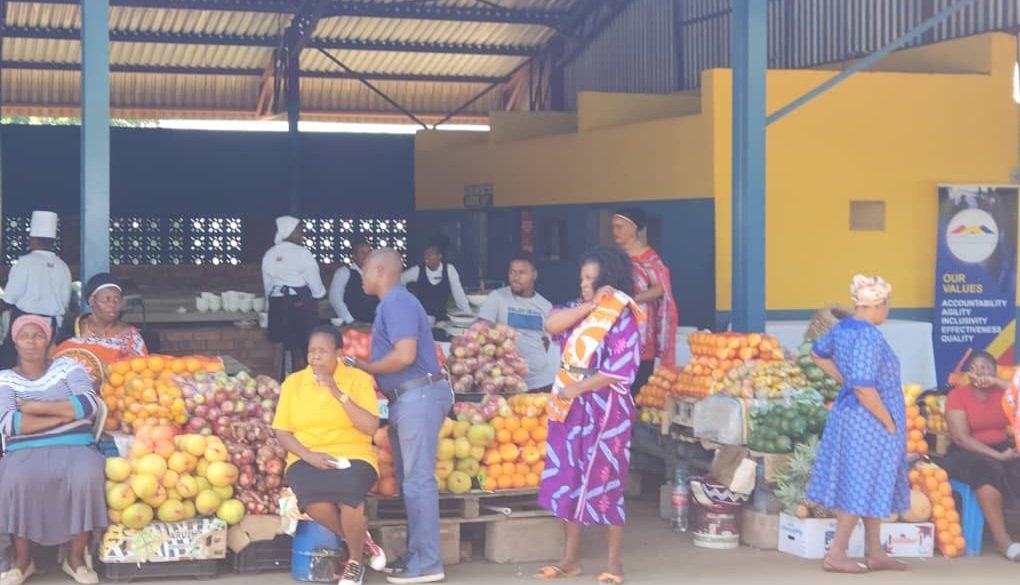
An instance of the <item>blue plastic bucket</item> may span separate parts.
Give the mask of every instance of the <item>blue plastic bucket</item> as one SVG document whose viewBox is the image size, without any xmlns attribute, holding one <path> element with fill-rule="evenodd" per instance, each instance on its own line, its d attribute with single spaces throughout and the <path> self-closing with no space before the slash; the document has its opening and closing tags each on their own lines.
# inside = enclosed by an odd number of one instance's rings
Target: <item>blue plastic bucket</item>
<svg viewBox="0 0 1020 585">
<path fill-rule="evenodd" d="M 340 578 L 342 567 L 348 556 L 346 546 L 338 536 L 314 522 L 308 521 L 300 521 L 293 538 L 291 562 L 292 579 L 303 582 L 334 583 Z"/>
</svg>

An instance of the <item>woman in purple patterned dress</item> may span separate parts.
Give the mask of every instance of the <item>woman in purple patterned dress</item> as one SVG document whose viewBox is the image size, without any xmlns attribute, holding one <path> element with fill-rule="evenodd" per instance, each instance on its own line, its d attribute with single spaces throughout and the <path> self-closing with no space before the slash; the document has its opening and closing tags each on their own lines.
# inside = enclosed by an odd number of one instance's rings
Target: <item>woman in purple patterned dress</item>
<svg viewBox="0 0 1020 585">
<path fill-rule="evenodd" d="M 593 525 L 608 526 L 607 571 L 597 580 L 604 585 L 618 585 L 623 583 L 621 553 L 625 515 L 623 490 L 628 471 L 629 453 L 635 405 L 629 391 L 640 362 L 638 317 L 628 308 L 623 311 L 594 354 L 585 377 L 579 382 L 565 387 L 560 396 L 572 401 L 564 422 L 549 421 L 546 462 L 539 494 L 539 503 L 565 522 L 565 553 L 559 564 L 542 568 L 535 576 L 538 580 L 575 576 L 581 573 L 579 555 L 582 527 Z M 570 306 L 555 311 L 547 318 L 546 329 L 564 344 L 574 330 L 594 309 L 596 300 L 617 290 L 631 296 L 633 289 L 631 262 L 626 254 L 616 248 L 598 248 L 587 255 L 582 265 L 580 281 L 581 299 Z"/>
</svg>

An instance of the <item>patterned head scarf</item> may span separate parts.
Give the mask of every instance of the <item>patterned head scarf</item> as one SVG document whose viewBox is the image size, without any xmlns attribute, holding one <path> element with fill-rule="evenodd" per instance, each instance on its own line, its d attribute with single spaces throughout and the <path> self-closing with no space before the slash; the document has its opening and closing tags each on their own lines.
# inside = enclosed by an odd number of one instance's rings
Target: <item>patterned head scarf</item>
<svg viewBox="0 0 1020 585">
<path fill-rule="evenodd" d="M 853 302 L 855 307 L 868 307 L 880 305 L 886 302 L 890 297 L 892 290 L 892 285 L 879 276 L 868 276 L 860 274 L 854 276 L 850 289 Z"/>
</svg>

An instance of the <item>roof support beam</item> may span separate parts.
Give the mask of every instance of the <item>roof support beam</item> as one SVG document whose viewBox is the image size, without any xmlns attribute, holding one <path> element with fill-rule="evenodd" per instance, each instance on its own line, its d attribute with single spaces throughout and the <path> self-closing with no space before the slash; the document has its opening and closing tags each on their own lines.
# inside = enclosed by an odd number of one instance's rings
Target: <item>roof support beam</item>
<svg viewBox="0 0 1020 585">
<path fill-rule="evenodd" d="M 348 16 L 372 18 L 394 18 L 418 20 L 439 20 L 469 22 L 483 22 L 547 26 L 558 29 L 564 22 L 566 14 L 562 11 L 512 8 L 499 8 L 488 6 L 447 6 L 423 4 L 365 2 L 360 0 L 332 0 L 324 16 Z M 301 4 L 295 0 L 109 0 L 112 7 L 125 7 L 253 12 L 284 14 L 297 14 Z M 78 0 L 35 0 L 39 3 L 78 5 Z"/>
<path fill-rule="evenodd" d="M 354 74 L 341 71 L 302 71 L 302 78 L 325 79 L 346 79 L 378 81 L 452 83 L 487 84 L 505 81 L 505 77 L 474 75 L 476 76 L 427 75 L 395 73 L 360 73 Z M 114 64 L 109 67 L 112 73 L 157 74 L 172 75 L 262 76 L 264 70 L 259 68 L 190 67 Z M 6 60 L 0 63 L 0 68 L 14 70 L 80 71 L 80 63 L 55 63 Z"/>
<path fill-rule="evenodd" d="M 355 39 L 337 39 L 313 38 L 308 41 L 307 47 L 315 49 L 425 53 L 487 55 L 506 56 L 530 56 L 537 48 L 521 45 L 475 45 L 471 44 L 359 40 Z M 221 34 L 167 33 L 110 30 L 110 41 L 126 43 L 152 43 L 223 46 L 278 47 L 280 40 L 279 36 L 254 36 Z M 80 30 L 72 28 L 5 27 L 0 34 L 9 38 L 45 39 L 77 41 L 80 37 Z"/>
</svg>

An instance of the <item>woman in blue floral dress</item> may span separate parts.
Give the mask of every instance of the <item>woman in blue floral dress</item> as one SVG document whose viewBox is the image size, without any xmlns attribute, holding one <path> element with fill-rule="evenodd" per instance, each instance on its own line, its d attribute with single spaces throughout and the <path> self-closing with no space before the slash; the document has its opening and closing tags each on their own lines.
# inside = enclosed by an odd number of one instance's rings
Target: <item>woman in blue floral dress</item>
<svg viewBox="0 0 1020 585">
<path fill-rule="evenodd" d="M 878 328 L 888 317 L 891 286 L 879 277 L 856 275 L 851 288 L 855 309 L 854 315 L 842 320 L 813 344 L 813 360 L 829 375 L 841 383 L 841 388 L 833 406 L 821 441 L 807 495 L 808 500 L 837 511 L 837 529 L 832 545 L 823 562 L 826 571 L 853 573 L 905 569 L 905 564 L 887 556 L 881 543 L 880 528 L 882 519 L 910 508 L 906 439 L 905 406 L 901 386 L 899 361 Z M 863 564 L 847 558 L 848 542 L 859 518 L 864 518 L 867 558 Z"/>
</svg>

